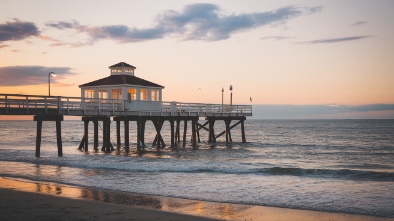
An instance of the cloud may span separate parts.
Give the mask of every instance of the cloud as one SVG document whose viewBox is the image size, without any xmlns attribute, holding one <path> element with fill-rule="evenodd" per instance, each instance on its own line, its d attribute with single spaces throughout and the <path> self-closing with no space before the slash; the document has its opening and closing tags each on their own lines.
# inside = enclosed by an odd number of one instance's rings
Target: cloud
<svg viewBox="0 0 394 221">
<path fill-rule="evenodd" d="M 45 24 L 46 26 L 59 29 L 62 30 L 67 29 L 71 29 L 76 28 L 80 26 L 78 22 L 75 20 L 74 20 L 71 22 L 62 21 L 56 22 L 49 22 Z"/>
<path fill-rule="evenodd" d="M 348 26 L 362 26 L 368 23 L 367 21 L 359 21 L 354 23 L 353 23 Z"/>
<path fill-rule="evenodd" d="M 327 44 L 338 43 L 352 41 L 360 40 L 372 37 L 370 36 L 352 36 L 348 37 L 334 38 L 324 39 L 320 39 L 309 41 L 304 42 L 300 42 L 298 43 L 305 44 Z"/>
<path fill-rule="evenodd" d="M 263 37 L 259 39 L 262 40 L 272 40 L 270 39 L 275 40 L 283 40 L 292 38 L 293 37 L 279 36 L 269 36 L 267 37 Z"/>
<path fill-rule="evenodd" d="M 9 47 L 9 45 L 0 45 L 0 50 L 2 48 Z"/>
<path fill-rule="evenodd" d="M 48 74 L 51 72 L 55 72 L 58 76 L 55 78 L 53 78 L 53 82 L 55 82 L 66 77 L 66 76 L 75 75 L 70 67 L 55 67 L 33 66 L 9 66 L 7 67 L 0 67 L 0 80 L 1 78 L 0 85 L 3 86 L 14 86 L 31 85 L 35 85 L 46 84 L 48 81 Z"/>
<path fill-rule="evenodd" d="M 227 14 L 223 12 L 220 7 L 214 4 L 207 4 L 199 3 L 185 6 L 182 11 L 169 10 L 162 12 L 155 17 L 153 26 L 146 28 L 141 28 L 131 27 L 123 25 L 89 26 L 81 25 L 75 20 L 71 22 L 63 21 L 47 23 L 48 27 L 56 28 L 60 30 L 70 29 L 87 34 L 91 39 L 92 43 L 98 40 L 108 39 L 123 43 L 135 42 L 166 38 L 167 37 L 178 37 L 182 40 L 217 41 L 230 38 L 232 34 L 242 32 L 264 26 L 282 24 L 289 20 L 302 15 L 306 15 L 320 11 L 322 7 L 303 8 L 294 6 L 289 6 L 270 11 L 238 14 Z"/>
<path fill-rule="evenodd" d="M 40 32 L 39 31 L 35 24 L 31 22 L 25 22 L 15 19 L 12 21 L 8 21 L 4 23 L 0 24 L 0 41 L 9 41 L 14 40 L 12 41 L 22 40 L 28 38 L 32 36 L 38 36 Z"/>
</svg>

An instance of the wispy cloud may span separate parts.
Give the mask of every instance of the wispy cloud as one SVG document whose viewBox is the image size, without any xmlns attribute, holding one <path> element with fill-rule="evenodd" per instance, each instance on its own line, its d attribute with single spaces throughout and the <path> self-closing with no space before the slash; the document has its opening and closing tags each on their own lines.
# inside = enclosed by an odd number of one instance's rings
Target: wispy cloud
<svg viewBox="0 0 394 221">
<path fill-rule="evenodd" d="M 67 29 L 71 29 L 79 27 L 81 25 L 75 20 L 74 20 L 70 22 L 63 21 L 55 22 L 49 22 L 45 24 L 46 26 L 56 28 L 62 30 Z"/>
<path fill-rule="evenodd" d="M 219 6 L 212 4 L 205 4 L 199 3 L 185 6 L 182 11 L 169 10 L 162 12 L 155 17 L 153 27 L 143 28 L 131 27 L 122 24 L 118 25 L 94 26 L 81 25 L 75 20 L 70 22 L 64 21 L 46 23 L 48 27 L 56 28 L 60 30 L 75 30 L 81 33 L 86 33 L 91 39 L 91 44 L 98 40 L 109 39 L 121 43 L 137 42 L 157 39 L 161 39 L 167 37 L 176 37 L 182 40 L 217 41 L 230 38 L 232 34 L 242 32 L 264 26 L 271 25 L 282 24 L 289 20 L 300 16 L 318 12 L 323 8 L 321 7 L 304 8 L 293 6 L 289 6 L 270 11 L 238 14 L 232 14 L 224 13 Z M 59 42 L 58 45 L 63 45 Z"/>
<path fill-rule="evenodd" d="M 0 45 L 0 50 L 2 48 L 9 47 L 9 45 Z"/>
<path fill-rule="evenodd" d="M 358 21 L 356 22 L 349 25 L 350 26 L 362 26 L 368 23 L 367 21 Z"/>
<path fill-rule="evenodd" d="M 28 38 L 32 36 L 38 36 L 40 32 L 35 24 L 31 22 L 24 22 L 17 19 L 12 20 L 14 21 L 9 21 L 0 24 L 0 41 L 13 41 L 22 40 Z"/>
<path fill-rule="evenodd" d="M 75 75 L 70 67 L 55 67 L 33 66 L 9 66 L 7 67 L 0 67 L 0 80 L 1 78 L 0 85 L 3 86 L 11 86 L 34 85 L 38 85 L 47 83 L 48 77 L 49 72 L 55 72 L 58 76 L 52 80 L 55 82 L 66 77 L 66 76 Z"/>
<path fill-rule="evenodd" d="M 259 39 L 261 40 L 283 40 L 292 38 L 293 37 L 281 36 L 266 36 L 268 37 L 263 37 Z"/>
<path fill-rule="evenodd" d="M 310 41 L 300 42 L 298 43 L 303 44 L 327 44 L 338 43 L 352 41 L 360 40 L 372 37 L 373 36 L 350 36 L 348 37 L 335 38 L 319 39 Z"/>
</svg>

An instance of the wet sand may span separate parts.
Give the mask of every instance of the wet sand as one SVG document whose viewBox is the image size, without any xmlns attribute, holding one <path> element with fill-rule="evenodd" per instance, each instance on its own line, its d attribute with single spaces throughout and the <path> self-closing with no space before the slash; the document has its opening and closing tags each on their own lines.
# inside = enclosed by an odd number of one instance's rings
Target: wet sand
<svg viewBox="0 0 394 221">
<path fill-rule="evenodd" d="M 388 218 L 350 214 L 334 213 L 291 209 L 226 203 L 221 203 L 182 199 L 122 192 L 110 191 L 87 188 L 76 187 L 60 184 L 37 182 L 25 180 L 17 180 L 0 177 L 0 220 L 216 220 L 270 220 L 274 221 L 295 220 L 311 221 L 316 220 L 326 220 L 351 221 L 355 220 L 368 221 L 386 220 L 394 221 L 394 218 Z"/>
</svg>

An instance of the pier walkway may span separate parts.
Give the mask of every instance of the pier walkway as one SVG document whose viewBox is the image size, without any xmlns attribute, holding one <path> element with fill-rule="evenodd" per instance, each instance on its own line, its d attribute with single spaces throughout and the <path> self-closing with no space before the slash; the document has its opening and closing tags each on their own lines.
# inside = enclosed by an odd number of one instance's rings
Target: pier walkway
<svg viewBox="0 0 394 221">
<path fill-rule="evenodd" d="M 161 129 L 165 121 L 169 121 L 171 130 L 171 147 L 177 147 L 181 141 L 180 123 L 183 121 L 183 147 L 185 147 L 187 138 L 187 123 L 191 120 L 191 141 L 193 148 L 197 148 L 200 141 L 199 131 L 202 129 L 208 131 L 208 143 L 215 143 L 217 138 L 224 135 L 226 136 L 226 143 L 232 143 L 231 130 L 241 123 L 242 142 L 246 142 L 244 127 L 244 122 L 247 116 L 252 116 L 252 105 L 205 104 L 201 103 L 161 102 L 161 110 L 127 110 L 125 102 L 133 102 L 133 100 L 129 101 L 110 99 L 99 99 L 75 97 L 30 95 L 14 94 L 0 94 L 0 115 L 33 115 L 37 125 L 36 148 L 36 157 L 40 156 L 41 137 L 42 125 L 43 121 L 56 121 L 56 131 L 58 152 L 58 156 L 62 156 L 61 121 L 63 121 L 65 116 L 81 116 L 84 123 L 84 132 L 79 149 L 88 151 L 88 128 L 89 122 L 93 122 L 94 126 L 94 150 L 98 152 L 98 122 L 102 122 L 103 126 L 103 144 L 101 150 L 107 152 L 115 150 L 110 140 L 110 132 L 111 116 L 116 123 L 116 131 L 117 137 L 116 146 L 118 150 L 122 145 L 120 131 L 120 125 L 123 120 L 124 126 L 124 139 L 123 146 L 127 151 L 129 148 L 129 122 L 134 121 L 137 125 L 137 147 L 138 151 L 145 147 L 145 125 L 147 121 L 152 121 L 157 133 L 152 145 L 159 149 L 167 146 L 161 135 Z M 215 135 L 215 121 L 223 120 L 225 124 L 225 129 L 219 134 Z M 201 117 L 205 118 L 206 122 L 202 124 L 198 122 Z M 232 125 L 231 124 L 234 120 L 238 121 Z"/>
<path fill-rule="evenodd" d="M 229 117 L 252 116 L 252 105 L 246 105 L 210 104 L 196 103 L 166 102 L 162 102 L 162 106 L 161 111 L 154 110 L 130 111 L 124 108 L 124 103 L 129 101 L 110 99 L 89 99 L 78 97 L 48 96 L 13 94 L 0 94 L 0 115 L 55 115 L 78 116 L 188 116 L 209 117 L 214 116 Z"/>
</svg>

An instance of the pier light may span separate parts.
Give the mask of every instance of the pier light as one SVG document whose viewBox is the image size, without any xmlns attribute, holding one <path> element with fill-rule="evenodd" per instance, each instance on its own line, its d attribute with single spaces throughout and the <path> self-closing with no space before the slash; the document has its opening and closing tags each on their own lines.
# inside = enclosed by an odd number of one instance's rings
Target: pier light
<svg viewBox="0 0 394 221">
<path fill-rule="evenodd" d="M 223 113 L 223 109 L 224 97 L 224 87 L 222 87 L 222 111 Z"/>
<path fill-rule="evenodd" d="M 231 91 L 230 98 L 230 109 L 232 105 L 232 93 L 233 87 L 234 86 L 230 85 L 229 90 Z"/>
<path fill-rule="evenodd" d="M 48 75 L 48 84 L 49 96 L 51 96 L 50 89 L 50 77 L 53 76 L 51 77 L 56 77 L 57 76 L 56 73 L 52 72 L 51 71 Z"/>
</svg>

